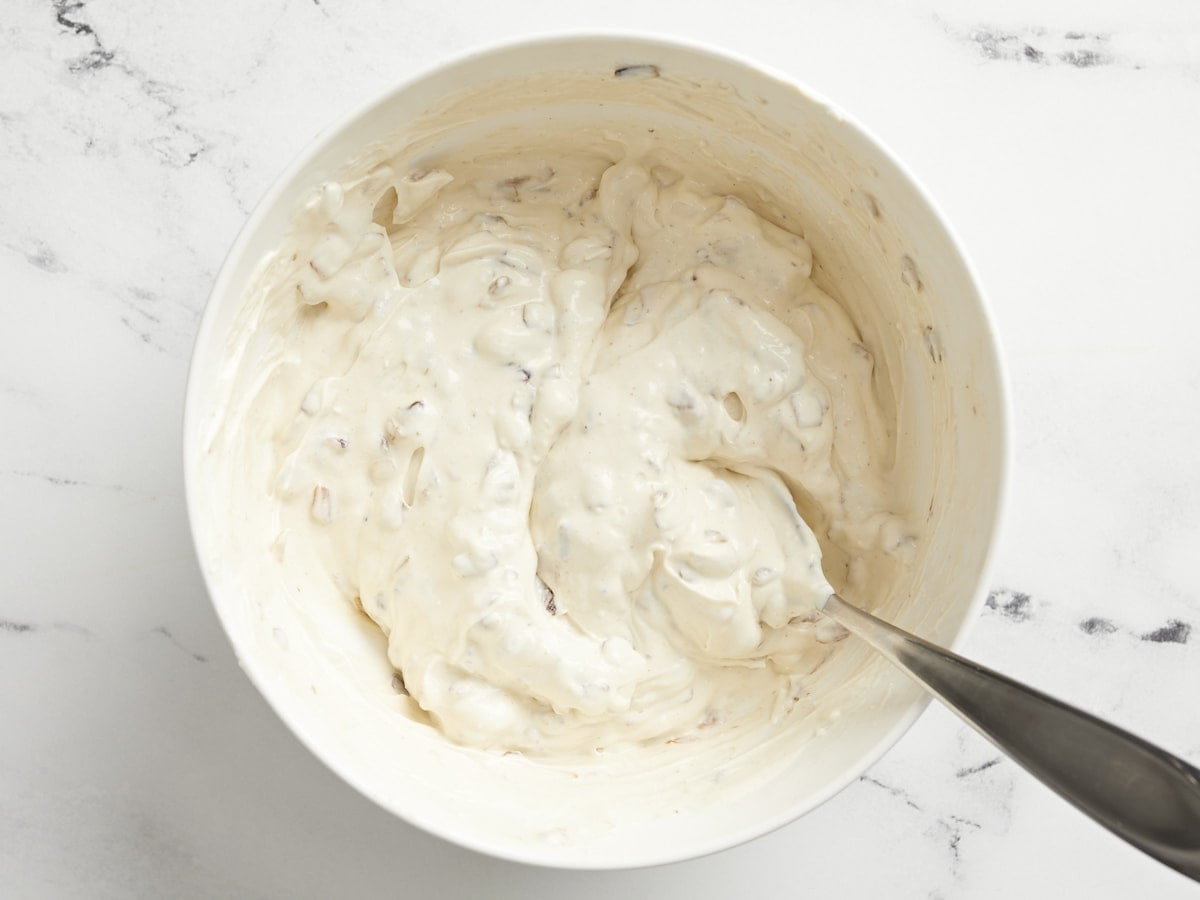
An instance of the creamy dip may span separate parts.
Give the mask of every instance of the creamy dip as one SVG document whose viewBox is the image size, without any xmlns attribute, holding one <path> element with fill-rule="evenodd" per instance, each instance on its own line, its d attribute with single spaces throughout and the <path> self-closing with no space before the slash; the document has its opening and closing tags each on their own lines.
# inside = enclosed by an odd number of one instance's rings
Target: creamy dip
<svg viewBox="0 0 1200 900">
<path fill-rule="evenodd" d="M 721 733 L 782 730 L 841 632 L 818 615 L 832 583 L 853 597 L 914 542 L 903 519 L 893 514 L 887 465 L 894 443 L 872 385 L 874 360 L 845 311 L 813 283 L 810 246 L 683 168 L 663 165 L 645 136 L 608 141 L 604 152 L 546 150 L 459 156 L 430 169 L 370 162 L 314 192 L 262 280 L 244 342 L 253 345 L 253 378 L 241 371 L 222 428 L 251 435 L 249 452 L 268 455 L 269 478 L 246 503 L 269 506 L 277 557 L 289 583 L 326 580 L 382 630 L 399 686 L 446 736 L 462 745 L 557 758 L 700 741 Z"/>
</svg>

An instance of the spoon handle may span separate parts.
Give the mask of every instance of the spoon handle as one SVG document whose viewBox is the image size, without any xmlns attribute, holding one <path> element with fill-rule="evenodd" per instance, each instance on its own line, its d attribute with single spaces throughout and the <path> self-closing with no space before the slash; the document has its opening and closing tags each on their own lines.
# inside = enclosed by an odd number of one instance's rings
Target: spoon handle
<svg viewBox="0 0 1200 900">
<path fill-rule="evenodd" d="M 1127 842 L 1191 878 L 1200 881 L 1200 770 L 1130 733 L 877 619 L 834 594 L 828 598 L 823 611 L 886 657 L 1046 785 Z"/>
</svg>

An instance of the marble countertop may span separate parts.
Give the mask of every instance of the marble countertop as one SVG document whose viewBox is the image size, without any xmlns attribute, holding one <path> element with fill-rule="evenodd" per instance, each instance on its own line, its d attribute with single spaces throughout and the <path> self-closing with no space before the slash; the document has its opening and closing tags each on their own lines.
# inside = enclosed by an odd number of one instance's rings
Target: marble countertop
<svg viewBox="0 0 1200 900">
<path fill-rule="evenodd" d="M 695 896 L 980 897 L 1198 897 L 1200 888 L 1132 850 L 1058 800 L 945 711 L 933 707 L 877 766 L 805 819 L 748 845 L 694 862 L 626 873 L 564 873 L 506 864 L 461 850 L 403 824 L 341 784 L 284 729 L 238 668 L 202 587 L 186 524 L 179 448 L 181 401 L 191 342 L 215 271 L 248 212 L 281 168 L 332 118 L 399 79 L 470 47 L 526 33 L 601 26 L 680 34 L 754 56 L 812 85 L 863 120 L 908 163 L 957 225 L 991 295 L 1011 374 L 1016 436 L 1012 501 L 990 600 L 965 652 L 1113 720 L 1194 761 L 1200 760 L 1200 468 L 1195 462 L 1200 433 L 1200 164 L 1200 11 L 1190 2 L 949 2 L 703 4 L 695 0 L 469 3 L 297 0 L 126 3 L 11 0 L 0 20 L 0 276 L 4 322 L 0 369 L 0 539 L 0 892 L 12 897 L 193 896 L 691 897 Z"/>
</svg>

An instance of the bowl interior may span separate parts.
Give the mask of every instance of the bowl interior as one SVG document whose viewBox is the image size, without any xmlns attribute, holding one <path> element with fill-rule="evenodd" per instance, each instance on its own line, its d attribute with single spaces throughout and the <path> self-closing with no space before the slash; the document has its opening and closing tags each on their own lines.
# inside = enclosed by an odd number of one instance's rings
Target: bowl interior
<svg viewBox="0 0 1200 900">
<path fill-rule="evenodd" d="M 294 210 L 315 186 L 385 139 L 404 134 L 415 162 L 454 152 L 500 127 L 573 132 L 583 148 L 600 137 L 605 121 L 669 129 L 683 142 L 703 142 L 709 162 L 706 179 L 784 227 L 802 232 L 814 249 L 816 282 L 846 306 L 875 357 L 880 391 L 889 398 L 898 466 L 905 470 L 904 512 L 926 524 L 917 562 L 884 598 L 852 598 L 934 641 L 952 645 L 979 607 L 1000 504 L 1006 449 L 1004 394 L 994 340 L 977 285 L 951 234 L 914 182 L 878 144 L 826 104 L 751 66 L 702 50 L 657 41 L 602 37 L 547 40 L 477 54 L 401 87 L 330 131 L 283 176 L 250 220 L 219 276 L 197 340 L 187 399 L 185 446 L 189 506 L 199 557 L 213 600 L 244 668 L 295 734 L 351 785 L 411 822 L 470 847 L 513 859 L 560 866 L 635 866 L 691 857 L 754 837 L 814 807 L 856 777 L 904 732 L 925 704 L 919 691 L 854 640 L 845 642 L 821 672 L 821 689 L 839 695 L 838 715 L 815 718 L 782 737 L 787 765 L 757 766 L 756 750 L 748 749 L 742 769 L 757 772 L 733 802 L 705 772 L 713 761 L 696 757 L 614 783 L 601 766 L 582 774 L 452 747 L 431 729 L 404 717 L 379 632 L 340 602 L 293 585 L 264 590 L 260 573 L 274 566 L 268 535 L 258 534 L 243 509 L 246 492 L 262 489 L 253 472 L 235 483 L 217 478 L 214 462 L 226 439 L 219 413 L 230 389 L 229 362 L 244 296 L 262 262 L 280 242 Z M 685 785 L 692 805 L 678 813 L 642 802 L 663 778 Z"/>
</svg>

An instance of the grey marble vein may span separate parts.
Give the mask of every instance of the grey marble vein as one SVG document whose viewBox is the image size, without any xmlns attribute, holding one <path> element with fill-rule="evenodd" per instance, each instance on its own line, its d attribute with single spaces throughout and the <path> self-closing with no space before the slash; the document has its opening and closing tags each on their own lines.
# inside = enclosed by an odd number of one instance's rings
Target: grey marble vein
<svg viewBox="0 0 1200 900">
<path fill-rule="evenodd" d="M 19 635 L 31 634 L 44 631 L 55 631 L 72 633 L 87 637 L 95 637 L 94 632 L 87 628 L 73 623 L 57 621 L 46 625 L 37 624 L 25 621 L 17 621 L 0 617 L 0 632 Z"/>
<path fill-rule="evenodd" d="M 1167 643 L 1186 644 L 1191 636 L 1192 628 L 1191 624 L 1178 620 L 1172 620 L 1164 625 L 1141 635 L 1141 640 L 1153 643 Z"/>
<path fill-rule="evenodd" d="M 165 638 L 174 646 L 189 656 L 195 661 L 202 663 L 208 662 L 207 656 L 192 650 L 187 647 L 177 639 L 173 633 L 164 625 L 161 625 L 151 629 L 151 633 L 159 635 Z"/>
<path fill-rule="evenodd" d="M 55 275 L 67 272 L 67 268 L 54 250 L 44 242 L 35 238 L 24 247 L 12 244 L 6 244 L 8 248 L 21 255 L 31 265 L 44 272 Z"/>
<path fill-rule="evenodd" d="M 1105 618 L 1093 616 L 1084 620 L 1079 623 L 1080 630 L 1089 635 L 1107 635 L 1112 634 L 1118 631 L 1118 627 L 1111 621 Z"/>
<path fill-rule="evenodd" d="M 859 777 L 859 781 L 876 787 L 884 791 L 890 795 L 900 800 L 907 806 L 914 810 L 921 811 L 922 807 L 914 800 L 908 792 L 901 788 L 887 784 L 870 775 L 864 775 Z"/>
<path fill-rule="evenodd" d="M 968 31 L 965 37 L 985 59 L 1029 63 L 1039 65 L 1066 65 L 1076 68 L 1087 68 L 1110 65 L 1120 60 L 1112 54 L 1109 34 L 1099 33 L 1090 34 L 1072 30 L 1056 33 L 1038 27 L 1012 31 L 983 26 Z"/>
<path fill-rule="evenodd" d="M 1134 636 L 1144 642 L 1155 644 L 1188 644 L 1193 628 L 1191 623 L 1178 619 L 1172 619 L 1160 626 L 1147 631 L 1137 632 L 1122 628 L 1108 618 L 1093 616 L 1079 622 L 1078 628 L 1087 635 L 1103 637 L 1116 634 L 1122 634 Z"/>
<path fill-rule="evenodd" d="M 93 77 L 102 70 L 114 69 L 128 77 L 146 99 L 161 106 L 160 122 L 167 130 L 150 138 L 148 144 L 165 163 L 180 168 L 189 166 L 211 149 L 211 144 L 200 132 L 178 120 L 182 108 L 177 98 L 178 88 L 151 74 L 128 58 L 119 48 L 108 46 L 96 29 L 83 18 L 88 13 L 87 4 L 81 0 L 54 0 L 55 17 L 63 33 L 84 39 L 90 45 L 87 51 L 67 61 L 67 70 L 77 76 Z"/>
<path fill-rule="evenodd" d="M 960 779 L 974 775 L 987 770 L 1004 762 L 1004 757 L 997 756 L 977 765 L 969 766 L 958 769 L 955 773 L 955 777 Z"/>
<path fill-rule="evenodd" d="M 1063 69 L 1081 71 L 1097 69 L 1118 69 L 1126 71 L 1140 71 L 1148 69 L 1185 74 L 1190 80 L 1196 77 L 1198 69 L 1195 57 L 1188 49 L 1187 31 L 1174 31 L 1162 26 L 1118 33 L 1106 28 L 1064 28 L 1025 22 L 1000 23 L 996 20 L 966 24 L 962 18 L 963 12 L 957 10 L 954 17 L 934 14 L 933 20 L 947 36 L 985 62 L 1003 63 L 1042 69 Z"/>
<path fill-rule="evenodd" d="M 1007 589 L 998 589 L 990 592 L 985 603 L 987 609 L 997 612 L 1006 619 L 1015 622 L 1024 622 L 1029 620 L 1033 615 L 1030 595 L 1024 592 Z"/>
<path fill-rule="evenodd" d="M 965 836 L 973 832 L 978 832 L 983 829 L 979 823 L 956 815 L 952 815 L 937 819 L 934 828 L 935 833 L 940 833 L 940 837 L 944 840 L 951 858 L 951 871 L 954 876 L 959 876 L 962 870 L 963 852 L 960 846 Z"/>
<path fill-rule="evenodd" d="M 123 494 L 135 494 L 140 493 L 123 484 L 100 482 L 28 470 L 8 470 L 5 475 L 19 478 L 36 480 L 57 487 L 70 488 L 81 487 L 113 492 Z"/>
</svg>

